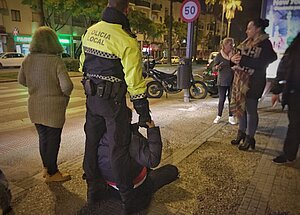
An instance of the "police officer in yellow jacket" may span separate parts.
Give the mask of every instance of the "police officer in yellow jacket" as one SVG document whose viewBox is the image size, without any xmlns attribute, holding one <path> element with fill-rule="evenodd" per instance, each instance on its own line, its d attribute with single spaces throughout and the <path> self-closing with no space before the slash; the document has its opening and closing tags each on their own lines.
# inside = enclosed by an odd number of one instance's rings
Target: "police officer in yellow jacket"
<svg viewBox="0 0 300 215">
<path fill-rule="evenodd" d="M 128 114 L 126 107 L 126 100 L 125 95 L 128 90 L 131 100 L 136 111 L 139 115 L 139 124 L 146 127 L 146 122 L 151 121 L 149 104 L 145 94 L 146 90 L 145 80 L 142 76 L 142 60 L 141 51 L 135 35 L 131 32 L 128 20 L 126 16 L 128 11 L 129 0 L 108 0 L 108 5 L 103 12 L 101 21 L 95 24 L 89 28 L 82 38 L 82 53 L 80 57 L 81 69 L 84 74 L 83 80 L 82 80 L 87 98 L 86 103 L 86 122 L 84 128 L 86 136 L 84 160 L 83 165 L 88 188 L 87 197 L 89 203 L 94 203 L 101 194 L 101 190 L 99 187 L 102 178 L 97 166 L 97 146 L 104 133 L 107 132 L 109 139 L 109 154 L 112 168 L 124 205 L 125 211 L 129 211 L 133 203 L 130 201 L 134 195 L 133 190 L 132 177 L 129 167 L 130 156 L 127 143 L 123 141 L 130 131 L 128 127 Z"/>
</svg>

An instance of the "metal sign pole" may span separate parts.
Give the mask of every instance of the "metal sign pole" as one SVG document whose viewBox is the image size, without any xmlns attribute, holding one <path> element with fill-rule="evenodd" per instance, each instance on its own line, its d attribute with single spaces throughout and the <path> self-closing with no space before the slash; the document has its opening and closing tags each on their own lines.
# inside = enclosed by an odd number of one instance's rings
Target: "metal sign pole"
<svg viewBox="0 0 300 215">
<path fill-rule="evenodd" d="M 193 45 L 193 38 L 194 26 L 193 22 L 189 22 L 188 25 L 187 39 L 186 56 L 187 59 L 191 59 L 192 55 Z M 190 98 L 189 89 L 184 89 L 184 102 L 190 102 Z M 190 71 L 191 73 L 193 72 L 191 71 Z"/>
<path fill-rule="evenodd" d="M 185 0 L 182 4 L 180 9 L 181 13 L 181 17 L 184 21 L 188 23 L 187 41 L 186 54 L 186 58 L 184 61 L 184 63 L 179 71 L 178 78 L 179 87 L 184 90 L 184 102 L 189 102 L 190 100 L 190 95 L 189 90 L 191 85 L 192 65 L 192 56 L 193 44 L 194 26 L 193 21 L 197 19 L 199 15 L 201 10 L 201 6 L 200 5 L 199 0 Z"/>
</svg>

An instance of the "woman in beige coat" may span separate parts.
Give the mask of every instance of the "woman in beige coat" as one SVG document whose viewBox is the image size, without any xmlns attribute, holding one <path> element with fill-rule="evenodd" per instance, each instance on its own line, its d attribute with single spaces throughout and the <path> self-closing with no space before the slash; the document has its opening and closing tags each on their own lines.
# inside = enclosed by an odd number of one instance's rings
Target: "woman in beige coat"
<svg viewBox="0 0 300 215">
<path fill-rule="evenodd" d="M 59 42 L 57 35 L 51 28 L 43 26 L 38 28 L 34 34 L 30 46 L 30 54 L 27 55 L 22 64 L 18 79 L 19 83 L 28 88 L 29 97 L 28 102 L 28 111 L 31 121 L 35 124 L 39 137 L 39 148 L 44 168 L 43 176 L 45 177 L 45 182 L 60 181 L 70 180 L 70 175 L 61 173 L 58 169 L 57 162 L 58 153 L 60 145 L 62 129 L 65 122 L 65 114 L 71 93 L 73 89 L 73 85 L 69 77 L 64 63 L 61 58 L 61 53 L 63 52 L 63 48 Z"/>
</svg>

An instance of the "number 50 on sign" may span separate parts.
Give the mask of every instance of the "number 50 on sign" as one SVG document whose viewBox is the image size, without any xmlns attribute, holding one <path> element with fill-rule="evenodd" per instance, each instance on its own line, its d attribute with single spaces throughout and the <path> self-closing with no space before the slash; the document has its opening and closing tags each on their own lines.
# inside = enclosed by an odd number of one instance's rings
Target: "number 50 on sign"
<svg viewBox="0 0 300 215">
<path fill-rule="evenodd" d="M 198 0 L 186 0 L 182 3 L 181 8 L 181 18 L 186 22 L 192 22 L 197 19 L 200 13 L 201 8 Z"/>
</svg>

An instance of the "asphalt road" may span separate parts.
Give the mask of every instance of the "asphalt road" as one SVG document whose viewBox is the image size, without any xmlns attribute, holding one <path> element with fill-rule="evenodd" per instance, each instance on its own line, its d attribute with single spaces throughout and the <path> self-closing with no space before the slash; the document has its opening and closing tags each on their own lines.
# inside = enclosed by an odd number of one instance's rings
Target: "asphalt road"
<svg viewBox="0 0 300 215">
<path fill-rule="evenodd" d="M 5 171 L 9 178 L 13 178 L 15 180 L 20 180 L 37 173 L 42 169 L 38 149 L 38 138 L 35 129 L 28 116 L 27 109 L 27 102 L 28 96 L 27 89 L 16 82 L 10 82 L 8 83 L 0 83 L 0 168 Z M 59 163 L 72 159 L 75 157 L 80 155 L 84 150 L 84 135 L 83 128 L 85 120 L 85 96 L 80 82 L 82 77 L 73 77 L 72 80 L 74 85 L 74 89 L 71 95 L 70 102 L 67 109 L 66 123 L 63 131 L 62 144 L 59 159 Z M 162 101 L 166 100 L 166 96 L 164 95 L 159 99 L 150 99 L 150 106 L 154 107 Z M 177 101 L 183 99 L 183 93 L 179 93 L 175 95 L 169 95 L 168 98 L 175 98 Z M 128 99 L 128 105 L 132 107 L 132 103 Z M 24 163 L 26 167 L 24 170 Z"/>
</svg>

